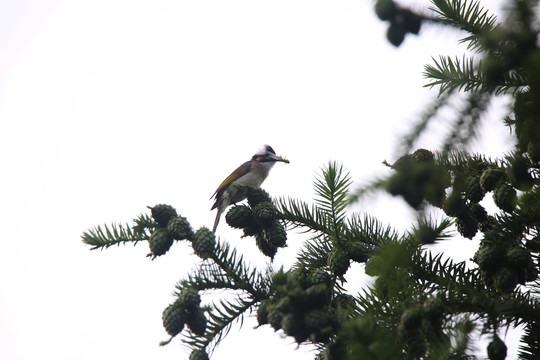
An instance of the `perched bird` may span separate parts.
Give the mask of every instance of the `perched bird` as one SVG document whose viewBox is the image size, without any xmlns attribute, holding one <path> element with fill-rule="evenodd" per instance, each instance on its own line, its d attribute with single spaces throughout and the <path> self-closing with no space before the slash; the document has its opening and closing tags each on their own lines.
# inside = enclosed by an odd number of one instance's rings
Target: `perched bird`
<svg viewBox="0 0 540 360">
<path fill-rule="evenodd" d="M 267 177 L 270 170 L 277 161 L 288 163 L 290 162 L 281 156 L 277 156 L 272 147 L 268 145 L 264 145 L 251 159 L 241 165 L 222 182 L 214 193 L 211 198 L 215 197 L 215 201 L 211 209 L 217 208 L 217 212 L 215 222 L 213 228 L 215 234 L 222 212 L 230 205 L 239 202 L 246 198 L 247 194 L 247 187 L 259 187 Z"/>
</svg>

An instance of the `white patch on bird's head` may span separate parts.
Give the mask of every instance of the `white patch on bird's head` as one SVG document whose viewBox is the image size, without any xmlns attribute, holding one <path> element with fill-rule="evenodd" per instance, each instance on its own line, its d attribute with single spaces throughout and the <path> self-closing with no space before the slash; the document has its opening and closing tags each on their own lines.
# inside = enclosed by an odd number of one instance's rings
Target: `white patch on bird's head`
<svg viewBox="0 0 540 360">
<path fill-rule="evenodd" d="M 252 161 L 254 161 L 260 163 L 273 163 L 279 161 L 287 163 L 289 163 L 289 161 L 284 158 L 280 157 L 282 156 L 277 156 L 275 152 L 271 146 L 267 145 L 266 145 L 261 149 L 254 155 L 253 154 Z"/>
<path fill-rule="evenodd" d="M 272 155 L 276 155 L 276 154 L 272 147 L 268 145 L 264 145 L 261 149 L 258 150 L 254 156 L 259 156 Z"/>
</svg>

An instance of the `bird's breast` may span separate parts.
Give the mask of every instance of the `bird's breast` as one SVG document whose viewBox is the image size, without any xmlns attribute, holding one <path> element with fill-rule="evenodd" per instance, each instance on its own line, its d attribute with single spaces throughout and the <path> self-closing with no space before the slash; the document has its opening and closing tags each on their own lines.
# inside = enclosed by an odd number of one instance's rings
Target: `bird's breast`
<svg viewBox="0 0 540 360">
<path fill-rule="evenodd" d="M 268 173 L 259 172 L 255 171 L 252 171 L 244 175 L 237 180 L 235 182 L 239 184 L 248 186 L 253 187 L 260 187 L 260 186 L 268 175 Z"/>
</svg>

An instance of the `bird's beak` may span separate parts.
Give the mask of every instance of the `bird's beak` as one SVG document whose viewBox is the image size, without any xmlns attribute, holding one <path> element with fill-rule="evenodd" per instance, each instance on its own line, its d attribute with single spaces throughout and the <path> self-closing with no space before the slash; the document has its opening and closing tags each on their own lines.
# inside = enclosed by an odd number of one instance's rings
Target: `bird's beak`
<svg viewBox="0 0 540 360">
<path fill-rule="evenodd" d="M 268 157 L 276 161 L 278 161 L 286 163 L 291 163 L 287 159 L 277 155 L 269 155 Z"/>
</svg>

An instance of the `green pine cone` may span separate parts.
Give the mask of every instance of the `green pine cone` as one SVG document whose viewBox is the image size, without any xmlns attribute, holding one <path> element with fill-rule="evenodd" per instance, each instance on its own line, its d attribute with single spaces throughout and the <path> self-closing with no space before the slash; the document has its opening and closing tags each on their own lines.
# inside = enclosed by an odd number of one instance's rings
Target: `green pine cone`
<svg viewBox="0 0 540 360">
<path fill-rule="evenodd" d="M 305 292 L 307 301 L 308 307 L 312 308 L 316 308 L 321 307 L 327 304 L 330 300 L 330 296 L 331 294 L 329 290 L 330 287 L 324 284 L 319 284 L 308 287 Z"/>
<path fill-rule="evenodd" d="M 277 252 L 277 247 L 274 246 L 270 244 L 268 240 L 264 231 L 263 232 L 257 233 L 255 236 L 256 240 L 256 244 L 259 249 L 264 255 L 270 257 L 272 260 Z"/>
<path fill-rule="evenodd" d="M 475 203 L 471 203 L 468 208 L 470 213 L 471 213 L 476 220 L 480 223 L 484 222 L 488 219 L 488 215 L 487 212 L 483 206 L 479 204 Z"/>
<path fill-rule="evenodd" d="M 149 245 L 151 253 L 153 256 L 153 258 L 160 256 L 164 254 L 169 250 L 172 245 L 174 240 L 169 234 L 166 229 L 160 228 L 154 230 L 150 236 L 149 241 Z"/>
<path fill-rule="evenodd" d="M 529 172 L 530 165 L 529 160 L 522 156 L 521 156 L 514 159 L 511 163 L 511 167 L 509 170 L 511 179 L 513 184 L 519 189 L 524 191 L 530 189 L 534 182 L 533 178 Z"/>
<path fill-rule="evenodd" d="M 391 168 L 397 171 L 402 173 L 406 172 L 410 172 L 411 167 L 415 165 L 415 160 L 412 155 L 413 154 L 406 154 L 397 159 L 391 166 Z"/>
<path fill-rule="evenodd" d="M 277 301 L 277 303 L 272 308 L 276 310 L 283 314 L 290 312 L 292 311 L 290 298 L 289 296 L 285 296 L 281 298 Z"/>
<path fill-rule="evenodd" d="M 504 253 L 497 247 L 489 246 L 485 246 L 478 250 L 474 256 L 473 259 L 478 265 L 481 271 L 482 270 L 488 271 L 492 272 L 500 267 L 504 258 Z"/>
<path fill-rule="evenodd" d="M 189 328 L 193 334 L 200 336 L 204 335 L 207 325 L 207 320 L 203 313 L 199 311 L 195 311 L 187 314 L 186 321 L 186 323 Z"/>
<path fill-rule="evenodd" d="M 409 179 L 405 178 L 404 180 L 407 184 L 405 192 L 401 194 L 403 198 L 412 208 L 417 209 L 422 203 L 424 199 L 424 185 L 414 180 Z"/>
<path fill-rule="evenodd" d="M 497 168 L 489 168 L 484 170 L 480 178 L 480 185 L 484 192 L 488 192 L 494 190 L 497 185 L 503 181 L 505 176 L 505 172 L 501 169 Z"/>
<path fill-rule="evenodd" d="M 327 312 L 320 309 L 315 309 L 304 315 L 304 322 L 309 332 L 317 332 L 327 327 L 330 323 L 330 321 Z"/>
<path fill-rule="evenodd" d="M 211 230 L 205 227 L 201 227 L 194 235 L 194 241 L 192 242 L 192 246 L 195 254 L 204 259 L 208 258 L 212 254 L 213 254 L 216 243 L 215 240 L 215 236 Z"/>
<path fill-rule="evenodd" d="M 408 186 L 406 177 L 399 173 L 397 173 L 392 176 L 388 181 L 386 185 L 386 189 L 391 195 L 396 196 L 401 195 L 407 191 Z"/>
<path fill-rule="evenodd" d="M 178 298 L 180 303 L 182 304 L 187 311 L 193 311 L 198 310 L 200 305 L 201 299 L 199 294 L 197 290 L 193 288 L 183 288 Z"/>
<path fill-rule="evenodd" d="M 375 12 L 379 19 L 384 21 L 392 19 L 397 15 L 398 11 L 398 9 L 396 5 L 393 0 L 378 0 L 375 5 Z"/>
<path fill-rule="evenodd" d="M 393 45 L 397 47 L 400 46 L 404 39 L 407 31 L 406 30 L 403 26 L 398 24 L 395 22 L 391 22 L 389 27 L 388 28 L 386 36 L 388 41 Z"/>
<path fill-rule="evenodd" d="M 525 267 L 531 262 L 531 257 L 529 251 L 523 248 L 517 247 L 512 247 L 507 251 L 506 256 L 506 261 L 509 267 L 515 271 L 519 271 Z"/>
<path fill-rule="evenodd" d="M 323 360 L 339 360 L 348 358 L 348 352 L 343 340 L 337 339 L 331 341 L 327 344 L 325 349 L 320 352 L 321 356 Z M 321 360 L 320 358 L 315 360 Z"/>
<path fill-rule="evenodd" d="M 494 284 L 494 277 L 495 273 L 491 271 L 481 270 L 480 273 L 480 277 L 485 286 L 489 288 L 492 288 Z"/>
<path fill-rule="evenodd" d="M 400 321 L 400 328 L 406 333 L 417 329 L 421 327 L 422 321 L 422 315 L 419 309 L 415 308 L 412 308 L 405 311 L 402 315 Z"/>
<path fill-rule="evenodd" d="M 178 240 L 191 239 L 193 236 L 193 230 L 190 224 L 186 218 L 181 216 L 171 218 L 167 226 L 167 229 L 169 233 L 174 240 Z"/>
<path fill-rule="evenodd" d="M 496 335 L 494 335 L 494 337 L 492 341 L 488 344 L 487 350 L 488 356 L 490 360 L 503 360 L 506 358 L 507 354 L 507 348 L 503 341 Z"/>
<path fill-rule="evenodd" d="M 266 236 L 270 245 L 274 247 L 286 247 L 287 235 L 283 225 L 280 221 L 274 220 L 270 227 L 264 231 L 266 232 Z"/>
<path fill-rule="evenodd" d="M 336 249 L 329 254 L 328 261 L 328 265 L 332 273 L 337 276 L 341 276 L 345 274 L 348 269 L 350 265 L 350 260 L 348 256 L 344 250 L 340 249 Z"/>
<path fill-rule="evenodd" d="M 189 360 L 209 360 L 209 357 L 205 350 L 193 350 L 190 355 Z"/>
<path fill-rule="evenodd" d="M 457 229 L 460 234 L 464 237 L 471 239 L 475 236 L 478 230 L 478 222 L 471 213 L 467 211 L 462 214 L 457 218 L 456 223 Z"/>
<path fill-rule="evenodd" d="M 270 310 L 269 308 L 268 318 L 268 322 L 272 328 L 277 331 L 277 330 L 281 329 L 281 323 L 283 316 L 283 315 L 280 311 L 275 308 L 271 308 Z"/>
<path fill-rule="evenodd" d="M 480 184 L 480 176 L 470 176 L 465 183 L 465 197 L 473 203 L 477 203 L 483 199 L 485 193 Z"/>
<path fill-rule="evenodd" d="M 329 326 L 327 326 L 327 327 L 310 333 L 309 339 L 313 344 L 322 343 L 327 343 L 332 336 L 335 335 L 335 329 L 333 329 Z M 320 360 L 319 356 L 314 360 Z"/>
<path fill-rule="evenodd" d="M 355 308 L 356 304 L 356 300 L 354 296 L 347 294 L 338 294 L 333 297 L 332 301 L 332 305 L 333 307 L 338 309 L 340 308 L 345 309 L 352 310 Z"/>
<path fill-rule="evenodd" d="M 540 162 L 540 146 L 537 142 L 531 141 L 530 141 L 527 146 L 527 152 L 533 163 L 535 163 L 535 164 Z"/>
<path fill-rule="evenodd" d="M 449 216 L 455 217 L 460 215 L 464 213 L 467 209 L 464 201 L 461 197 L 459 191 L 454 190 L 448 196 L 444 202 L 443 211 Z"/>
<path fill-rule="evenodd" d="M 413 34 L 418 34 L 420 30 L 422 21 L 422 18 L 411 11 L 406 9 L 400 10 L 400 14 L 403 19 L 403 25 L 406 31 Z M 422 149 L 422 150 L 427 151 L 427 150 Z"/>
<path fill-rule="evenodd" d="M 271 303 L 270 300 L 262 300 L 257 310 L 257 320 L 259 325 L 269 324 L 268 323 L 268 313 L 269 313 L 268 309 Z"/>
<path fill-rule="evenodd" d="M 273 291 L 274 290 L 278 288 L 276 287 L 282 286 L 286 284 L 288 280 L 288 272 L 284 272 L 282 267 L 281 269 L 276 272 L 272 275 L 271 282 L 271 286 Z"/>
<path fill-rule="evenodd" d="M 487 215 L 486 220 L 482 221 L 479 225 L 479 227 L 480 231 L 484 232 L 484 233 L 490 230 L 496 225 L 497 221 L 493 216 L 489 215 Z"/>
<path fill-rule="evenodd" d="M 358 242 L 350 242 L 346 247 L 346 251 L 348 255 L 351 260 L 359 263 L 363 263 L 367 261 L 368 259 L 369 249 L 364 243 Z"/>
<path fill-rule="evenodd" d="M 251 188 L 247 194 L 247 198 L 249 206 L 253 209 L 256 205 L 262 202 L 272 202 L 270 197 L 268 193 L 264 190 L 260 188 Z"/>
<path fill-rule="evenodd" d="M 253 219 L 263 228 L 267 228 L 271 227 L 274 222 L 276 218 L 277 212 L 273 204 L 270 202 L 265 201 L 259 203 L 253 207 Z"/>
<path fill-rule="evenodd" d="M 423 307 L 425 314 L 427 315 L 430 320 L 434 320 L 439 319 L 444 315 L 445 307 L 445 306 L 441 299 L 437 297 L 433 297 L 429 299 L 428 299 L 424 302 Z"/>
<path fill-rule="evenodd" d="M 509 268 L 503 267 L 497 271 L 494 277 L 494 282 L 493 284 L 496 290 L 502 293 L 508 293 L 512 292 L 517 285 L 519 280 L 517 273 L 513 270 Z"/>
<path fill-rule="evenodd" d="M 232 207 L 227 213 L 225 218 L 227 223 L 230 227 L 242 229 L 251 226 L 253 222 L 252 211 L 248 206 L 244 205 L 236 205 Z"/>
<path fill-rule="evenodd" d="M 539 275 L 539 272 L 537 267 L 532 259 L 530 259 L 528 265 L 527 263 L 526 271 L 525 282 L 528 282 L 537 280 Z"/>
<path fill-rule="evenodd" d="M 296 316 L 292 313 L 288 313 L 283 316 L 281 323 L 281 327 L 285 333 L 286 334 L 290 336 L 295 336 L 296 332 L 297 333 L 301 326 L 300 322 L 301 320 Z"/>
<path fill-rule="evenodd" d="M 166 227 L 170 219 L 177 216 L 177 212 L 172 206 L 164 204 L 159 204 L 153 207 L 149 207 L 151 211 L 152 218 L 155 220 L 159 227 Z"/>
<path fill-rule="evenodd" d="M 288 272 L 287 273 L 287 284 L 291 287 L 295 287 L 306 288 L 310 285 L 309 280 L 309 275 L 308 270 L 302 267 L 301 267 L 293 269 Z"/>
<path fill-rule="evenodd" d="M 331 275 L 326 271 L 322 269 L 314 269 L 310 276 L 308 280 L 311 285 L 325 284 L 326 286 L 330 286 L 331 280 Z"/>
<path fill-rule="evenodd" d="M 502 210 L 506 212 L 511 212 L 516 208 L 517 198 L 516 191 L 511 185 L 503 184 L 496 187 L 493 196 L 494 201 L 497 206 Z"/>
<path fill-rule="evenodd" d="M 434 206 L 438 208 L 442 208 L 444 204 L 444 201 L 446 197 L 446 187 L 448 187 L 445 180 L 440 176 L 434 175 L 434 181 L 431 181 L 425 184 L 424 189 L 424 194 L 425 200 Z M 444 175 L 443 171 L 438 170 L 439 174 Z"/>
<path fill-rule="evenodd" d="M 257 235 L 257 234 L 262 232 L 263 228 L 262 230 L 259 225 L 252 219 L 251 220 L 247 226 L 243 228 L 244 237 L 253 236 Z"/>
<path fill-rule="evenodd" d="M 185 320 L 185 316 L 184 309 L 176 303 L 168 306 L 163 312 L 162 317 L 163 325 L 168 334 L 174 337 L 182 331 L 184 327 Z"/>
<path fill-rule="evenodd" d="M 420 148 L 415 151 L 412 155 L 413 158 L 418 162 L 433 162 L 435 158 L 433 152 L 430 151 L 426 149 Z"/>
<path fill-rule="evenodd" d="M 288 292 L 288 296 L 287 296 L 290 306 L 295 309 L 301 309 L 305 307 L 306 305 L 307 298 L 307 294 L 305 290 L 301 288 L 297 287 L 298 288 L 290 289 Z"/>
<path fill-rule="evenodd" d="M 309 335 L 302 318 L 292 313 L 287 313 L 289 314 L 284 315 L 281 322 L 281 326 L 284 333 L 295 338 L 296 342 L 300 343 L 307 339 Z"/>
</svg>

